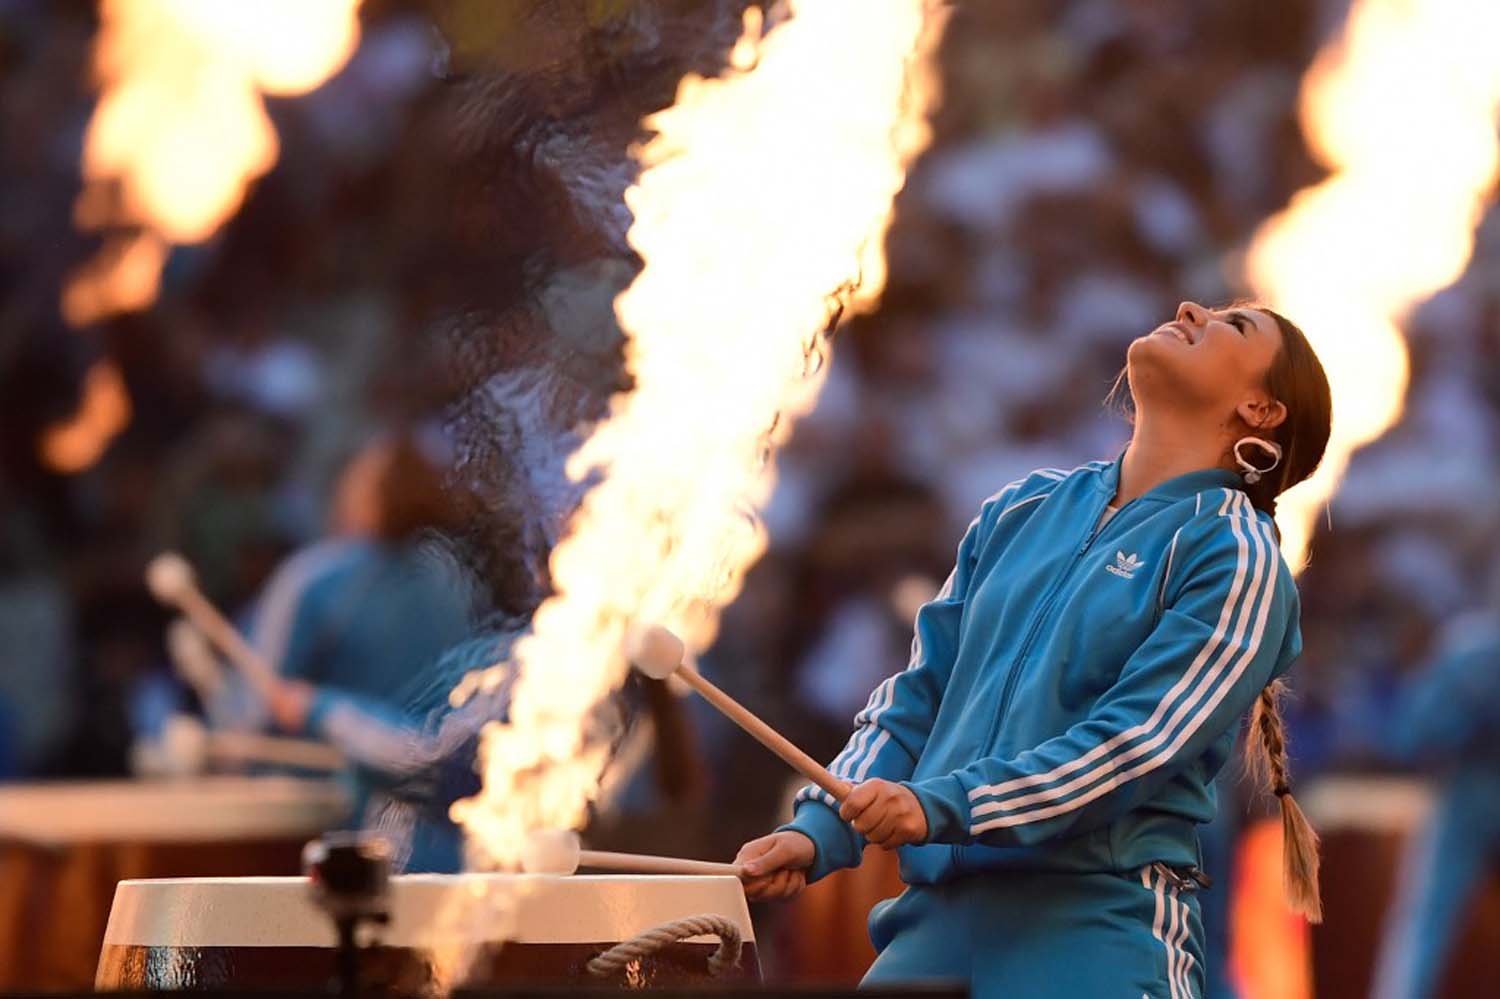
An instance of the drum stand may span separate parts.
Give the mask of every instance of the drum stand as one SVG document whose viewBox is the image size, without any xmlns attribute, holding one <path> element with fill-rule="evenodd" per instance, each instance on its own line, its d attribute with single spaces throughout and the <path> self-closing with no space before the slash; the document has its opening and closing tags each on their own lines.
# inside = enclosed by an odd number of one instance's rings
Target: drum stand
<svg viewBox="0 0 1500 999">
<path fill-rule="evenodd" d="M 356 999 L 360 992 L 359 975 L 360 950 L 357 935 L 360 924 L 367 922 L 382 926 L 389 921 L 388 899 L 390 868 L 389 850 L 382 839 L 353 833 L 333 833 L 308 843 L 303 853 L 304 872 L 308 876 L 314 901 L 333 920 L 338 938 L 337 967 L 338 992 L 342 999 Z"/>
</svg>

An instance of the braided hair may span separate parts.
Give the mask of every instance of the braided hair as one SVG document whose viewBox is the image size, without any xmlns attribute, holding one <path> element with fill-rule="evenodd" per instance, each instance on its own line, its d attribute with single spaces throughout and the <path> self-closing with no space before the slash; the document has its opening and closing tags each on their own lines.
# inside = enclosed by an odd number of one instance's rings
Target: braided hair
<svg viewBox="0 0 1500 999">
<path fill-rule="evenodd" d="M 1283 881 L 1284 892 L 1289 906 L 1312 922 L 1321 922 L 1322 910 L 1318 880 L 1319 863 L 1318 836 L 1292 795 L 1284 727 L 1278 704 L 1286 688 L 1279 679 L 1273 681 L 1262 690 L 1252 710 L 1249 737 L 1246 741 L 1246 763 L 1260 782 L 1267 785 L 1278 800 L 1282 817 Z"/>
</svg>

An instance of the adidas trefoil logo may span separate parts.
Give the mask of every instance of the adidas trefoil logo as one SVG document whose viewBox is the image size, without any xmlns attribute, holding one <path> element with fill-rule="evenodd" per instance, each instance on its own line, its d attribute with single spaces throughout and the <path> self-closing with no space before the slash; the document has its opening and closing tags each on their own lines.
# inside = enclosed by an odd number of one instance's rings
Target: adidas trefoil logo
<svg viewBox="0 0 1500 999">
<path fill-rule="evenodd" d="M 1105 565 L 1106 571 L 1126 579 L 1132 579 L 1137 570 L 1144 568 L 1146 563 L 1142 562 L 1135 553 L 1127 554 L 1117 550 L 1114 564 Z"/>
</svg>

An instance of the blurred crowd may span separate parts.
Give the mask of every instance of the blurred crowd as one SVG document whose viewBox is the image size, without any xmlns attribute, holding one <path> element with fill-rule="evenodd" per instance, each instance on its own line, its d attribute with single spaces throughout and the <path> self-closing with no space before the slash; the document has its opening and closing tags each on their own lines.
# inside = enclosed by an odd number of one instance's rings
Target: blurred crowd
<svg viewBox="0 0 1500 999">
<path fill-rule="evenodd" d="M 684 3 L 595 3 L 576 25 L 539 0 L 484 19 L 474 3 L 365 2 L 362 45 L 347 67 L 313 95 L 271 104 L 282 157 L 220 237 L 173 253 L 156 307 L 79 331 L 59 320 L 58 289 L 91 248 L 70 223 L 87 114 L 92 3 L 0 0 L 0 720 L 0 775 L 31 777 L 123 774 L 130 740 L 194 698 L 170 673 L 162 637 L 167 618 L 140 583 L 145 560 L 165 547 L 185 553 L 211 599 L 244 621 L 279 562 L 323 534 L 338 469 L 377 432 L 410 432 L 479 504 L 448 546 L 487 590 L 476 617 L 522 618 L 545 590 L 545 555 L 570 496 L 554 485 L 574 422 L 596 415 L 623 378 L 609 301 L 638 265 L 623 245 L 619 208 L 599 209 L 629 182 L 627 147 L 640 113 L 669 100 L 675 77 L 733 35 L 735 4 L 717 2 L 704 50 L 645 60 Z M 941 55 L 945 96 L 932 149 L 913 170 L 889 242 L 891 280 L 878 310 L 838 331 L 821 400 L 779 459 L 780 485 L 765 516 L 772 547 L 750 574 L 704 669 L 817 756 L 832 757 L 871 687 L 905 662 L 912 613 L 946 575 L 960 531 L 986 495 L 1029 469 L 1116 456 L 1129 428 L 1106 403 L 1130 339 L 1170 317 L 1180 299 L 1222 303 L 1244 293 L 1233 263 L 1258 224 L 1319 175 L 1296 123 L 1299 76 L 1345 10 L 1338 0 L 1127 0 L 960 3 Z M 1500 521 L 1500 210 L 1482 218 L 1470 271 L 1407 322 L 1413 379 L 1400 425 L 1355 457 L 1302 576 L 1306 647 L 1290 711 L 1300 772 L 1384 766 L 1379 741 L 1393 696 L 1451 617 L 1500 600 L 1492 537 Z M 723 856 L 785 807 L 779 768 L 699 705 L 687 708 L 711 762 L 667 848 Z M 86 371 L 106 360 L 122 372 L 132 417 L 95 464 L 71 474 L 50 466 L 38 442 L 80 406 Z M 506 31 L 529 38 L 571 32 L 550 57 Z"/>
</svg>

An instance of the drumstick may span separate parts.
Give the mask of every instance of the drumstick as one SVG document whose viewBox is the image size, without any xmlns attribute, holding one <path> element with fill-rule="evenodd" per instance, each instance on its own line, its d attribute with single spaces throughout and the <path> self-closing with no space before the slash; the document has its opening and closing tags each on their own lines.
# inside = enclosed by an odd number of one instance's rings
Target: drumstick
<svg viewBox="0 0 1500 999">
<path fill-rule="evenodd" d="M 329 745 L 316 741 L 263 735 L 258 733 L 231 731 L 215 731 L 208 735 L 207 751 L 209 756 L 220 760 L 248 763 L 270 764 L 326 772 L 336 772 L 343 769 L 344 761 L 342 754 Z"/>
<path fill-rule="evenodd" d="M 275 669 L 243 637 L 239 632 L 198 589 L 192 568 L 183 557 L 168 551 L 158 556 L 147 566 L 146 583 L 153 594 L 161 603 L 179 608 L 205 636 L 216 645 L 241 672 L 262 697 L 269 700 L 279 684 Z"/>
<path fill-rule="evenodd" d="M 661 874 L 741 876 L 744 871 L 740 865 L 667 857 L 600 851 L 580 850 L 578 867 L 606 870 Z"/>
<path fill-rule="evenodd" d="M 212 703 L 223 690 L 225 681 L 213 652 L 203 634 L 189 620 L 180 617 L 174 619 L 168 627 L 166 642 L 170 657 L 178 675 L 192 687 L 204 705 Z"/>
<path fill-rule="evenodd" d="M 675 634 L 659 625 L 633 627 L 627 637 L 627 656 L 635 666 L 648 676 L 664 680 L 675 674 L 700 694 L 722 713 L 804 776 L 841 803 L 853 789 L 850 783 L 834 776 L 824 767 L 762 720 L 709 681 L 684 661 L 685 646 Z"/>
<path fill-rule="evenodd" d="M 522 869 L 528 873 L 570 875 L 583 868 L 651 874 L 742 877 L 742 865 L 710 862 L 668 857 L 581 849 L 577 834 L 569 830 L 538 830 L 530 834 L 522 850 L 521 859 Z"/>
<path fill-rule="evenodd" d="M 234 731 L 210 731 L 197 716 L 179 713 L 168 719 L 155 746 L 157 769 L 169 774 L 182 775 L 204 772 L 209 761 L 280 765 L 325 772 L 337 772 L 343 768 L 343 756 L 332 748 L 319 742 Z"/>
</svg>

